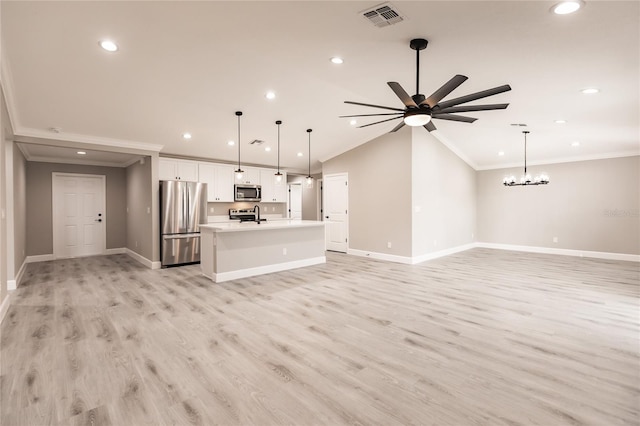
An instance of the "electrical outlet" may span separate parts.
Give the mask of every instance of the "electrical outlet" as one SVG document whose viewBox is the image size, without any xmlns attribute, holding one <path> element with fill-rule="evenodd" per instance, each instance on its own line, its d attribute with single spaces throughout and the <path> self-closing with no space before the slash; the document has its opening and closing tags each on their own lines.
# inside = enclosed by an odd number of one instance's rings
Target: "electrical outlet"
<svg viewBox="0 0 640 426">
<path fill-rule="evenodd" d="M 416 206 L 415 205 L 414 210 L 416 213 L 420 213 L 421 211 L 421 206 Z"/>
<path fill-rule="evenodd" d="M 138 246 L 138 242 L 136 239 L 135 244 L 136 249 Z"/>
<path fill-rule="evenodd" d="M 210 207 L 209 211 L 210 213 L 214 213 L 214 207 Z"/>
<path fill-rule="evenodd" d="M 387 242 L 387 248 L 390 248 L 388 249 L 392 248 L 392 243 L 391 242 Z"/>
<path fill-rule="evenodd" d="M 272 207 L 272 212 L 275 212 L 275 207 Z"/>
<path fill-rule="evenodd" d="M 148 205 L 147 207 L 147 214 L 150 214 L 151 213 L 151 209 Z"/>
<path fill-rule="evenodd" d="M 471 237 L 473 240 L 474 236 L 474 233 L 471 233 Z"/>
<path fill-rule="evenodd" d="M 287 248 L 283 248 L 283 255 L 287 255 Z"/>
<path fill-rule="evenodd" d="M 129 213 L 129 207 L 127 207 L 126 210 L 127 213 Z"/>
<path fill-rule="evenodd" d="M 437 246 L 437 240 L 434 239 L 433 241 L 433 245 L 436 246 Z"/>
<path fill-rule="evenodd" d="M 553 237 L 553 243 L 558 243 L 558 237 Z"/>
</svg>

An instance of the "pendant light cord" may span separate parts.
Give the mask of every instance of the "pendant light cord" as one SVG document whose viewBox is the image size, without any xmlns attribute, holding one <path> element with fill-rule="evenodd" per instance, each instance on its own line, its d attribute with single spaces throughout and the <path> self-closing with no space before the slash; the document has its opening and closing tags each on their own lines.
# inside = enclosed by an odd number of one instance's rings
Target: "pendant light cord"
<svg viewBox="0 0 640 426">
<path fill-rule="evenodd" d="M 279 164 L 280 152 L 280 127 L 281 121 L 276 121 L 277 127 L 277 144 L 278 148 L 277 163 L 277 173 L 280 174 Z"/>
<path fill-rule="evenodd" d="M 308 135 L 308 175 L 309 179 L 311 177 L 310 170 L 310 135 L 312 131 L 312 129 L 307 129 Z"/>
<path fill-rule="evenodd" d="M 526 178 L 527 170 L 527 134 L 530 132 L 528 131 L 523 131 L 524 135 L 524 174 Z"/>
<path fill-rule="evenodd" d="M 240 142 L 240 115 L 238 115 L 238 170 L 240 170 L 241 169 L 240 156 L 241 143 Z"/>
</svg>

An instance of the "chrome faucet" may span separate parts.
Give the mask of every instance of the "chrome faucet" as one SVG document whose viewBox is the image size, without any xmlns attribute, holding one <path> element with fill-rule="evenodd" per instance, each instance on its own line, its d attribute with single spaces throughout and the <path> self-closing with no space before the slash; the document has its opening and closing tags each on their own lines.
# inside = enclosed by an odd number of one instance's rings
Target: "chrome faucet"
<svg viewBox="0 0 640 426">
<path fill-rule="evenodd" d="M 254 213 L 257 213 L 256 221 L 259 225 L 261 221 L 260 214 L 260 209 L 259 205 L 255 205 L 254 208 Z"/>
</svg>

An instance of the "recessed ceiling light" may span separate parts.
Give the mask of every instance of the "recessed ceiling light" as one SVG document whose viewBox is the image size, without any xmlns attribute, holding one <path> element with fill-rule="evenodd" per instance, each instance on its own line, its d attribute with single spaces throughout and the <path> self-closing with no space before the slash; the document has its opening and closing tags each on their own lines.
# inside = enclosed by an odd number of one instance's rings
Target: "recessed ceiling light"
<svg viewBox="0 0 640 426">
<path fill-rule="evenodd" d="M 265 147 L 265 151 L 268 152 L 272 151 L 271 150 L 271 147 Z"/>
<path fill-rule="evenodd" d="M 339 57 L 333 57 L 330 59 L 333 64 L 343 64 L 343 59 Z"/>
<path fill-rule="evenodd" d="M 581 8 L 584 2 L 580 1 L 574 1 L 564 1 L 556 4 L 552 8 L 553 13 L 561 15 L 569 14 L 575 12 Z"/>
<path fill-rule="evenodd" d="M 572 148 L 573 147 L 576 147 L 580 146 L 580 142 L 579 141 L 575 141 L 571 143 Z"/>
<path fill-rule="evenodd" d="M 298 152 L 297 155 L 298 157 L 302 157 L 303 155 L 303 153 L 302 152 Z"/>
<path fill-rule="evenodd" d="M 274 99 L 276 96 L 274 92 L 272 91 L 270 91 L 266 93 L 265 97 L 270 100 Z"/>
<path fill-rule="evenodd" d="M 86 152 L 84 151 L 77 151 L 77 154 L 80 155 L 86 155 Z"/>
<path fill-rule="evenodd" d="M 99 43 L 102 48 L 110 52 L 114 52 L 118 50 L 118 46 L 113 41 L 109 40 L 101 40 Z"/>
<path fill-rule="evenodd" d="M 595 88 L 586 88 L 581 90 L 581 93 L 586 94 L 594 94 L 599 93 L 599 89 Z"/>
<path fill-rule="evenodd" d="M 554 121 L 556 124 L 566 124 L 567 121 L 562 119 L 559 119 Z"/>
<path fill-rule="evenodd" d="M 189 133 L 183 133 L 182 137 L 186 140 L 188 140 L 192 138 L 192 135 Z"/>
<path fill-rule="evenodd" d="M 354 119 L 350 121 L 350 125 L 352 125 L 352 126 L 357 124 L 357 121 Z"/>
<path fill-rule="evenodd" d="M 504 154 L 504 151 L 499 151 L 498 154 L 500 156 L 504 156 L 505 152 Z"/>
<path fill-rule="evenodd" d="M 230 140 L 226 143 L 230 146 L 236 145 L 234 144 L 236 143 L 232 140 Z"/>
</svg>

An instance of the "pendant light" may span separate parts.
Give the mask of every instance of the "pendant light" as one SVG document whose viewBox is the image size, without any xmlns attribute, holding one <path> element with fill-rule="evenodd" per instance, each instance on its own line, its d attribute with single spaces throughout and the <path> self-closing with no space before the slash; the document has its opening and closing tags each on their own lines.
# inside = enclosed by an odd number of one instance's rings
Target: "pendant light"
<svg viewBox="0 0 640 426">
<path fill-rule="evenodd" d="M 503 180 L 503 185 L 508 186 L 515 186 L 538 185 L 549 184 L 549 177 L 546 173 L 542 173 L 539 175 L 537 175 L 532 179 L 531 175 L 527 173 L 527 159 L 526 155 L 527 143 L 527 136 L 530 132 L 526 130 L 522 132 L 524 135 L 524 173 L 520 179 L 520 183 L 516 183 L 516 179 L 513 175 L 505 177 Z"/>
<path fill-rule="evenodd" d="M 282 120 L 278 120 L 274 123 L 277 125 L 277 151 L 278 149 L 277 156 L 277 165 L 278 163 L 277 173 L 275 174 L 276 178 L 276 182 L 281 182 L 282 180 L 283 175 L 280 171 L 279 165 L 280 155 L 280 125 L 282 124 Z"/>
<path fill-rule="evenodd" d="M 310 137 L 312 130 L 313 129 L 307 129 L 308 137 L 308 175 L 306 179 L 307 186 L 311 186 L 313 182 L 313 179 L 310 172 L 310 146 L 311 144 Z"/>
<path fill-rule="evenodd" d="M 238 148 L 238 168 L 239 169 L 235 170 L 235 175 L 237 180 L 241 180 L 243 176 L 244 171 L 241 169 L 240 154 L 240 144 L 241 146 L 240 137 L 240 117 L 244 114 L 240 111 L 236 111 L 235 114 L 237 116 L 238 120 L 238 142 L 237 140 Z"/>
</svg>

